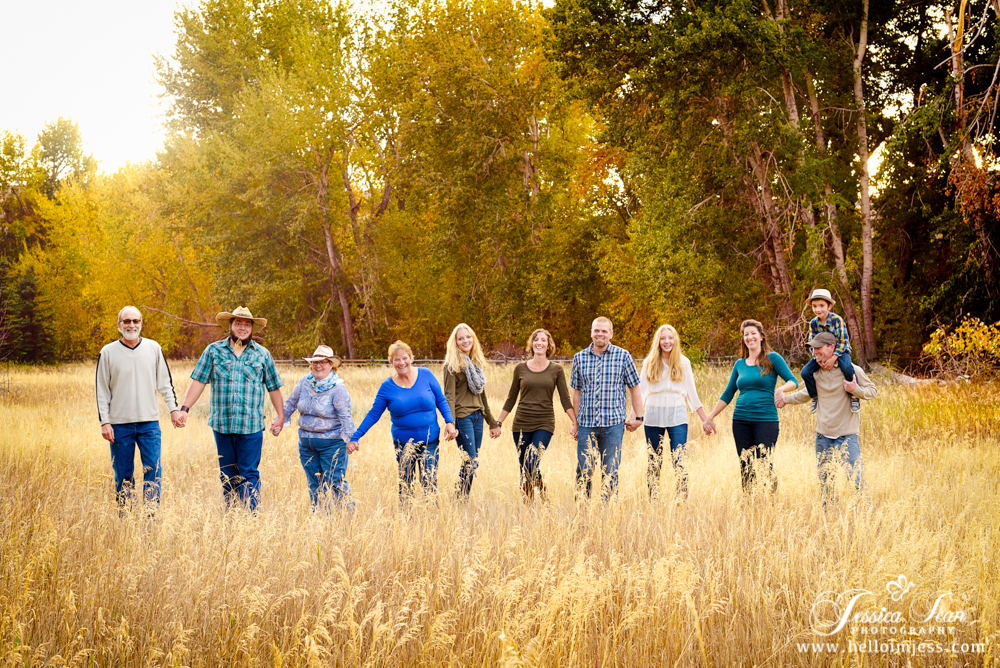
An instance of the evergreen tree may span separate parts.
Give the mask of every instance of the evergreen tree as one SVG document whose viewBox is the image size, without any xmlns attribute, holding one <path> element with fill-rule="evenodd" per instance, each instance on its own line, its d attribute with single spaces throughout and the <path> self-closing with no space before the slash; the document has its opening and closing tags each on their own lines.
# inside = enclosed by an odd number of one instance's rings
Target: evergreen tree
<svg viewBox="0 0 1000 668">
<path fill-rule="evenodd" d="M 1 270 L 0 282 L 3 303 L 0 307 L 0 318 L 3 322 L 0 327 L 0 357 L 19 362 L 38 363 L 51 363 L 55 361 L 55 339 L 48 322 L 47 309 L 39 291 L 34 266 L 28 266 L 20 276 L 12 280 L 5 267 Z"/>
</svg>

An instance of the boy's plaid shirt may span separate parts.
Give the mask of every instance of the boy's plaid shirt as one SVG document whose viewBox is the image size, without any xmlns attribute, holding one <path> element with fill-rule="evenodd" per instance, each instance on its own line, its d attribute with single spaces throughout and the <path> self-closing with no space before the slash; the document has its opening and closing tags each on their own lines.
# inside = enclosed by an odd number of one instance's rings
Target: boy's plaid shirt
<svg viewBox="0 0 1000 668">
<path fill-rule="evenodd" d="M 581 391 L 580 408 L 577 417 L 579 426 L 591 428 L 612 426 L 624 423 L 626 416 L 626 387 L 630 388 L 638 385 L 640 380 L 630 353 L 625 349 L 609 344 L 605 352 L 599 355 L 593 352 L 592 345 L 574 355 L 570 384 L 573 389 Z"/>
<path fill-rule="evenodd" d="M 276 370 L 272 356 L 267 349 L 251 340 L 241 356 L 237 357 L 230 346 L 228 337 L 206 347 L 191 375 L 192 380 L 211 385 L 210 411 L 208 423 L 215 432 L 230 434 L 249 434 L 262 431 L 265 427 L 264 407 L 265 391 L 270 392 L 282 387 L 283 383 Z"/>
<path fill-rule="evenodd" d="M 848 329 L 843 318 L 837 314 L 830 311 L 827 316 L 827 321 L 825 325 L 819 323 L 818 317 L 814 317 L 810 323 L 810 340 L 821 332 L 830 332 L 836 337 L 838 342 L 834 352 L 839 355 L 845 352 L 851 353 L 852 351 Z"/>
</svg>

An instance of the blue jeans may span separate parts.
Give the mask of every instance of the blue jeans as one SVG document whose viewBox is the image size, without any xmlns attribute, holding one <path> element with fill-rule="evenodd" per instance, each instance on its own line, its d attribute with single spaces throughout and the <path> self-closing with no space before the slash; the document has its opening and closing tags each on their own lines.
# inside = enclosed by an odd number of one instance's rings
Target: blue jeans
<svg viewBox="0 0 1000 668">
<path fill-rule="evenodd" d="M 350 488 L 344 478 L 346 473 L 348 458 L 346 443 L 341 439 L 333 439 L 306 437 L 300 436 L 299 441 L 300 460 L 306 475 L 311 506 L 314 511 L 320 507 L 327 493 L 331 494 L 337 505 L 353 512 L 355 505 L 351 498 Z"/>
<path fill-rule="evenodd" d="M 763 469 L 767 478 L 766 485 L 772 493 L 776 491 L 778 482 L 774 472 L 771 454 L 779 435 L 779 421 L 747 421 L 733 419 L 732 429 L 738 455 L 740 459 L 742 485 L 744 492 L 752 491 L 758 469 Z"/>
<path fill-rule="evenodd" d="M 439 444 L 439 438 L 426 443 L 419 443 L 394 441 L 396 457 L 399 468 L 399 492 L 401 501 L 412 497 L 414 481 L 419 468 L 421 480 L 425 493 L 435 493 L 437 488 L 437 471 L 439 456 L 438 448 Z"/>
<path fill-rule="evenodd" d="M 816 451 L 820 484 L 824 507 L 829 499 L 836 500 L 831 478 L 835 475 L 837 467 L 846 466 L 849 479 L 852 479 L 856 490 L 860 492 L 864 489 L 863 466 L 858 435 L 854 434 L 844 436 L 837 438 L 830 438 L 816 433 Z"/>
<path fill-rule="evenodd" d="M 649 460 L 647 474 L 649 493 L 652 498 L 658 489 L 663 459 L 663 448 L 664 440 L 669 440 L 671 460 L 677 477 L 676 492 L 678 496 L 686 498 L 688 491 L 688 475 L 684 462 L 684 447 L 687 441 L 688 425 L 684 424 L 670 427 L 656 427 L 644 425 L 644 431 L 649 450 Z"/>
<path fill-rule="evenodd" d="M 803 367 L 800 373 L 809 395 L 813 399 L 817 398 L 817 390 L 814 375 L 816 371 L 821 368 L 814 357 Z M 845 352 L 839 355 L 837 364 L 844 376 L 845 380 L 850 381 L 854 380 L 855 372 L 854 374 L 853 362 L 849 352 Z"/>
<path fill-rule="evenodd" d="M 512 436 L 518 450 L 522 483 L 540 484 L 541 480 L 540 465 L 540 457 L 548 445 L 553 435 L 552 432 L 544 430 L 534 430 L 536 431 L 512 432 Z"/>
<path fill-rule="evenodd" d="M 213 430 L 219 458 L 220 473 L 227 509 L 231 508 L 237 498 L 253 512 L 256 512 L 261 492 L 261 483 L 258 469 L 261 459 L 263 436 L 263 431 L 250 434 L 224 434 Z"/>
<path fill-rule="evenodd" d="M 595 474 L 594 469 L 598 458 L 600 459 L 602 471 L 608 478 L 602 488 L 602 497 L 605 501 L 618 489 L 618 471 L 625 425 L 621 424 L 604 427 L 578 427 L 577 443 L 578 453 L 578 463 L 576 477 L 578 491 L 582 486 L 588 499 L 591 495 L 592 478 Z"/>
<path fill-rule="evenodd" d="M 462 461 L 457 488 L 457 493 L 460 498 L 465 498 L 469 496 L 475 473 L 478 466 L 478 452 L 481 448 L 483 436 L 483 425 L 484 417 L 482 411 L 478 410 L 467 416 L 455 419 L 455 425 L 458 431 L 456 442 L 462 453 Z"/>
<path fill-rule="evenodd" d="M 116 498 L 119 505 L 125 505 L 134 489 L 134 465 L 135 449 L 138 448 L 143 468 L 143 496 L 146 501 L 160 501 L 162 471 L 161 462 L 161 431 L 158 421 L 149 421 L 111 425 L 114 433 L 114 442 L 110 443 L 110 448 L 116 488 Z"/>
</svg>

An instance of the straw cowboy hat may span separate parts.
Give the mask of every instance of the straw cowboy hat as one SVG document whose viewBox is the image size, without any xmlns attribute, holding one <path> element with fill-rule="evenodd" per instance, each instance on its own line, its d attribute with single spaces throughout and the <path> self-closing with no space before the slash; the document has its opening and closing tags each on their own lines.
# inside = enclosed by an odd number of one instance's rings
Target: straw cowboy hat
<svg viewBox="0 0 1000 668">
<path fill-rule="evenodd" d="M 807 305 L 811 305 L 815 299 L 821 299 L 827 301 L 831 307 L 835 305 L 835 302 L 829 290 L 817 288 L 813 290 L 813 291 L 807 300 Z"/>
<path fill-rule="evenodd" d="M 254 318 L 250 310 L 243 306 L 239 306 L 231 312 L 221 312 L 217 314 L 216 319 L 220 326 L 227 328 L 232 320 L 236 318 L 247 319 L 252 320 L 254 325 L 263 327 L 267 325 L 267 320 L 264 318 Z"/>
<path fill-rule="evenodd" d="M 338 364 L 342 363 L 342 358 L 334 354 L 331 348 L 324 345 L 320 345 L 316 349 L 311 357 L 304 357 L 303 360 L 309 362 L 317 362 L 325 360 L 329 360 Z"/>
</svg>

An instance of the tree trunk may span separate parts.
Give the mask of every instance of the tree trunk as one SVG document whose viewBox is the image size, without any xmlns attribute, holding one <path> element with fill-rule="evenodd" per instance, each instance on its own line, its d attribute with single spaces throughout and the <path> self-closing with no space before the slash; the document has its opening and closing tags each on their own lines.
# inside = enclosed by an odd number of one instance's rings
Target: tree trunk
<svg viewBox="0 0 1000 668">
<path fill-rule="evenodd" d="M 862 68 L 866 48 L 868 24 L 869 0 L 863 0 L 863 16 L 858 43 L 853 63 L 854 91 L 858 112 L 857 130 L 859 143 L 858 152 L 860 163 L 860 200 L 862 223 L 862 246 L 863 260 L 861 286 L 862 318 L 864 342 L 864 355 L 860 358 L 864 362 L 874 360 L 877 352 L 873 324 L 872 294 L 873 272 L 873 228 L 870 196 L 869 169 L 869 155 L 867 133 L 866 112 L 863 87 Z"/>
<path fill-rule="evenodd" d="M 761 212 L 762 224 L 765 240 L 764 247 L 772 279 L 772 288 L 775 293 L 782 296 L 779 306 L 779 317 L 784 323 L 783 329 L 789 328 L 798 319 L 798 314 L 792 302 L 792 291 L 790 275 L 785 255 L 766 167 L 759 145 L 753 142 L 754 155 L 747 157 L 752 169 L 752 176 L 747 174 L 747 197 L 751 204 L 756 204 Z M 715 98 L 719 125 L 728 144 L 731 140 L 733 131 L 728 119 L 726 99 L 720 96 Z M 753 187 L 752 178 L 757 180 L 759 191 Z"/>
<path fill-rule="evenodd" d="M 842 314 L 847 324 L 854 354 L 860 364 L 867 367 L 866 362 L 869 358 L 862 326 L 858 318 L 857 309 L 853 299 L 850 282 L 846 269 L 843 246 L 838 224 L 836 208 L 828 202 L 833 190 L 827 184 L 826 189 L 828 201 L 826 205 L 828 225 L 831 233 L 831 242 L 835 263 L 834 275 L 840 286 L 839 294 L 843 302 Z"/>
<path fill-rule="evenodd" d="M 867 358 L 862 327 L 858 315 L 849 278 L 846 269 L 842 238 L 840 233 L 836 206 L 831 203 L 833 191 L 828 179 L 824 185 L 824 212 L 827 223 L 834 260 L 834 269 L 833 274 L 840 286 L 839 294 L 843 303 L 842 314 L 848 326 L 854 352 L 859 362 L 863 364 Z M 822 127 L 819 102 L 811 72 L 804 70 L 810 105 L 810 112 L 813 120 L 815 141 L 819 158 L 825 157 L 825 137 Z"/>
<path fill-rule="evenodd" d="M 952 50 L 951 58 L 952 62 L 952 75 L 956 82 L 954 93 L 956 106 L 956 112 L 962 134 L 961 140 L 963 157 L 974 165 L 974 158 L 971 141 L 967 129 L 968 122 L 967 109 L 964 104 L 964 30 L 966 1 L 961 2 L 957 28 L 953 25 L 951 9 L 946 10 L 945 18 Z"/>
<path fill-rule="evenodd" d="M 330 276 L 332 296 L 341 306 L 339 319 L 343 345 L 348 358 L 355 358 L 354 329 L 348 296 L 345 286 L 345 279 L 342 260 L 339 250 L 336 245 L 329 220 L 330 213 L 328 200 L 329 188 L 329 170 L 334 150 L 332 146 L 328 149 L 325 159 L 321 161 L 317 186 L 317 195 L 318 207 L 324 218 L 321 222 L 327 253 L 327 259 Z"/>
<path fill-rule="evenodd" d="M 343 345 L 347 352 L 347 358 L 352 359 L 356 358 L 354 342 L 353 320 L 351 315 L 349 299 L 343 284 L 343 269 L 339 252 L 335 246 L 331 228 L 329 224 L 324 224 L 323 228 L 331 271 L 331 294 L 339 303 L 341 308 L 340 321 Z"/>
<path fill-rule="evenodd" d="M 759 196 L 764 215 L 764 231 L 766 239 L 771 245 L 769 256 L 778 281 L 775 292 L 782 296 L 779 308 L 779 314 L 786 328 L 792 326 L 799 315 L 792 302 L 792 287 L 790 274 L 784 252 L 783 242 L 765 161 L 761 150 L 757 142 L 751 142 L 754 153 L 749 159 L 759 190 Z"/>
</svg>

